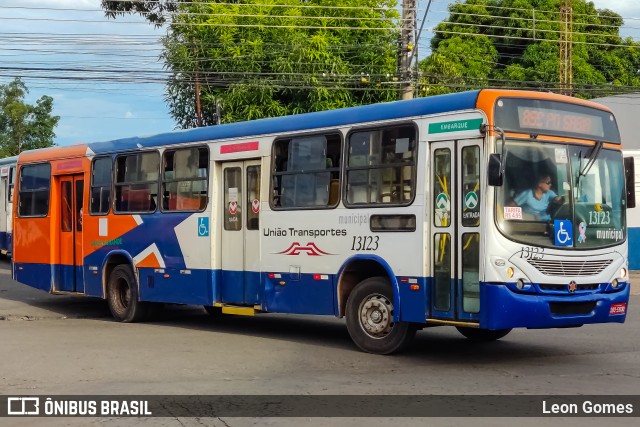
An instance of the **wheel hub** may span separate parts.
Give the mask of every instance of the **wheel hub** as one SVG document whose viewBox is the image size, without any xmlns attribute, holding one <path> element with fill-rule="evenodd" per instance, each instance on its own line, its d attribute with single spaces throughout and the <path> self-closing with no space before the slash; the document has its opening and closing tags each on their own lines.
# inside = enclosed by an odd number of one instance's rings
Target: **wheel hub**
<svg viewBox="0 0 640 427">
<path fill-rule="evenodd" d="M 359 314 L 361 327 L 367 334 L 375 338 L 381 338 L 387 335 L 393 327 L 393 306 L 390 300 L 384 296 L 379 294 L 373 294 L 364 299 L 360 306 Z"/>
</svg>

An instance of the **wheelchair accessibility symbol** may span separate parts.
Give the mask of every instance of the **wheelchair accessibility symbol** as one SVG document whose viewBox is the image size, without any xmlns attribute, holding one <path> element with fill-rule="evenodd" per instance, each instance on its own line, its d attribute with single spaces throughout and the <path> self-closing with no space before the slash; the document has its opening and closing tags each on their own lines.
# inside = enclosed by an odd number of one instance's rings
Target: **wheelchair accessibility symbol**
<svg viewBox="0 0 640 427">
<path fill-rule="evenodd" d="M 572 238 L 573 228 L 571 220 L 554 220 L 554 242 L 556 246 L 572 246 Z"/>
<path fill-rule="evenodd" d="M 209 218 L 205 217 L 199 217 L 198 220 L 198 236 L 200 237 L 204 237 L 209 236 Z"/>
</svg>

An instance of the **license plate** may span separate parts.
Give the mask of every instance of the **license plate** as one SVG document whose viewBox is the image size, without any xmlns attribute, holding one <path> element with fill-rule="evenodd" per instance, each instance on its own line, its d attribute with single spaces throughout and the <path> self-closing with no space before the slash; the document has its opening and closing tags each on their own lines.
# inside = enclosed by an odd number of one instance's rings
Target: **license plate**
<svg viewBox="0 0 640 427">
<path fill-rule="evenodd" d="M 612 304 L 610 308 L 610 315 L 621 315 L 626 313 L 626 303 L 615 303 L 617 304 Z"/>
</svg>

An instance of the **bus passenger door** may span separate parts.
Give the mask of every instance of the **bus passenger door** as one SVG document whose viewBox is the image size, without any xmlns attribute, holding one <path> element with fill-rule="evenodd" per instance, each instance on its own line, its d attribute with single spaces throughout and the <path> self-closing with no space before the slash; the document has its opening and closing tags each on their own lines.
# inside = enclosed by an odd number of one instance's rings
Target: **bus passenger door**
<svg viewBox="0 0 640 427">
<path fill-rule="evenodd" d="M 11 230 L 9 225 L 10 221 L 11 213 L 9 210 L 8 196 L 9 188 L 9 167 L 7 166 L 1 168 L 0 179 L 0 250 L 3 255 L 5 255 L 9 249 L 8 244 L 8 234 Z"/>
<path fill-rule="evenodd" d="M 84 186 L 83 174 L 60 176 L 59 183 L 59 202 L 60 210 L 59 214 L 60 222 L 59 226 L 60 240 L 60 260 L 58 281 L 55 291 L 84 292 L 84 286 L 82 270 L 83 259 L 82 246 L 82 213 Z"/>
<path fill-rule="evenodd" d="M 260 160 L 249 160 L 247 161 L 225 163 L 223 167 L 222 240 L 222 271 L 221 298 L 223 303 L 243 305 L 253 305 L 259 303 L 260 275 L 259 221 L 261 205 L 260 200 L 260 187 L 261 171 Z"/>
<path fill-rule="evenodd" d="M 480 174 L 481 140 L 460 140 L 431 143 L 431 195 L 432 199 L 431 226 L 431 269 L 433 276 L 430 297 L 431 318 L 477 322 L 480 307 L 479 298 L 480 207 Z"/>
</svg>

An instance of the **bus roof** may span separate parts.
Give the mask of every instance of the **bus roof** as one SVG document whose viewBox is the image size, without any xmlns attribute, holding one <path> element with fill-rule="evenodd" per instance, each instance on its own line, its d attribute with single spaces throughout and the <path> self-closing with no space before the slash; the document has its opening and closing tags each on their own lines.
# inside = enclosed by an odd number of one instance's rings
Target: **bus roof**
<svg viewBox="0 0 640 427">
<path fill-rule="evenodd" d="M 499 97 L 517 97 L 536 98 L 571 102 L 608 111 L 608 108 L 592 102 L 556 94 L 541 92 L 485 89 L 384 103 L 264 119 L 162 133 L 154 135 L 128 138 L 62 147 L 55 147 L 20 153 L 20 162 L 33 162 L 48 159 L 73 157 L 86 154 L 87 149 L 96 154 L 134 150 L 139 148 L 246 137 L 292 132 L 378 121 L 389 120 L 480 108 L 487 112 L 491 121 L 493 111 L 491 107 Z"/>
<path fill-rule="evenodd" d="M 13 157 L 9 157 L 0 159 L 0 165 L 6 165 L 13 164 L 17 163 L 18 156 L 11 156 Z"/>
</svg>

